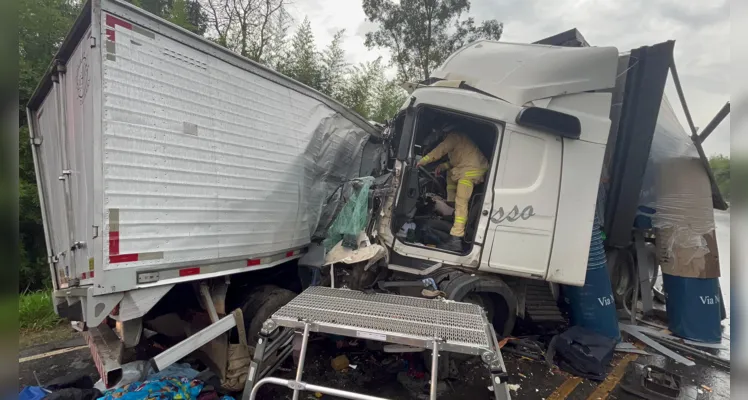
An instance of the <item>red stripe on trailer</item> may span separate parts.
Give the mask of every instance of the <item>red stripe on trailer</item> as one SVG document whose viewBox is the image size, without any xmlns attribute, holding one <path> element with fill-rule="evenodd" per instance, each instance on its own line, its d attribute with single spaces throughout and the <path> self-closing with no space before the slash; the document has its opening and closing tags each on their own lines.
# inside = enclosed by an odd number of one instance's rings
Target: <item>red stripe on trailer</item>
<svg viewBox="0 0 748 400">
<path fill-rule="evenodd" d="M 90 279 L 91 278 L 94 278 L 94 271 L 91 271 L 89 274 Z"/>
<path fill-rule="evenodd" d="M 180 277 L 200 274 L 200 268 L 198 267 L 194 267 L 190 268 L 184 268 L 179 270 L 179 275 Z"/>
<path fill-rule="evenodd" d="M 106 33 L 108 40 L 115 42 L 115 30 L 114 28 L 118 25 L 130 30 L 132 30 L 132 24 L 129 23 L 110 14 L 106 14 L 106 25 L 113 28 L 111 29 L 106 29 Z"/>
<path fill-rule="evenodd" d="M 251 260 L 247 260 L 247 266 L 256 266 L 261 264 L 261 259 L 249 259 Z"/>
<path fill-rule="evenodd" d="M 109 251 L 110 255 L 115 255 L 119 254 L 119 232 L 117 231 L 111 232 L 110 230 L 109 235 Z"/>
<path fill-rule="evenodd" d="M 109 259 L 110 263 L 114 263 L 131 262 L 138 261 L 138 254 L 131 254 L 111 255 L 111 253 Z"/>
<path fill-rule="evenodd" d="M 110 14 L 106 14 L 106 25 L 111 27 L 115 27 L 118 25 L 131 30 L 132 28 L 132 24 L 114 16 Z"/>
<path fill-rule="evenodd" d="M 290 251 L 286 253 L 286 257 L 291 257 L 295 255 L 295 252 L 294 251 Z"/>
</svg>

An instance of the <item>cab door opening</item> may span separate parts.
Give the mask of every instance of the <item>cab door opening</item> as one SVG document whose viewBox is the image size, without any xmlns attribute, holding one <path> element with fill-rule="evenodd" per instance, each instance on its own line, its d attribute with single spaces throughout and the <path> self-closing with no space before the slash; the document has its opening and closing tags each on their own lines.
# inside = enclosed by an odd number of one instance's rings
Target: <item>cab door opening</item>
<svg viewBox="0 0 748 400">
<path fill-rule="evenodd" d="M 440 251 L 456 252 L 442 249 L 442 245 L 451 238 L 452 228 L 455 222 L 455 213 L 448 210 L 456 208 L 455 196 L 457 183 L 464 173 L 453 165 L 443 165 L 452 162 L 459 149 L 452 149 L 439 159 L 431 160 L 425 165 L 416 167 L 417 163 L 433 150 L 451 133 L 456 133 L 465 137 L 475 145 L 485 159 L 485 167 L 480 173 L 479 179 L 472 179 L 472 189 L 467 202 L 467 212 L 461 250 L 455 253 L 465 255 L 471 252 L 485 194 L 490 193 L 486 186 L 499 136 L 496 123 L 468 115 L 429 106 L 420 106 L 417 111 L 413 136 L 404 172 L 397 206 L 395 210 L 392 231 L 398 239 L 407 245 L 417 247 L 425 247 Z M 467 174 L 474 178 L 479 177 L 472 172 Z"/>
</svg>

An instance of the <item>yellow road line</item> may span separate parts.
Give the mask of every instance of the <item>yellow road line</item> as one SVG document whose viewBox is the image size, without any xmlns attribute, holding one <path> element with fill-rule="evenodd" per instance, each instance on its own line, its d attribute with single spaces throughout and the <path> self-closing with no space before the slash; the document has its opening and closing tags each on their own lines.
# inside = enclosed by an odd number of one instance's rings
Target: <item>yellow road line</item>
<svg viewBox="0 0 748 400">
<path fill-rule="evenodd" d="M 61 354 L 78 350 L 88 348 L 88 345 L 79 346 L 62 349 L 57 350 L 35 355 L 26 357 L 20 358 L 18 362 L 22 363 L 48 357 Z"/>
<path fill-rule="evenodd" d="M 622 358 L 603 382 L 599 384 L 595 390 L 586 400 L 606 400 L 609 394 L 618 384 L 623 377 L 629 363 L 637 359 L 639 355 L 637 354 L 628 354 Z"/>
<path fill-rule="evenodd" d="M 566 399 L 569 394 L 583 381 L 583 379 L 575 376 L 569 378 L 560 385 L 546 400 L 562 400 Z"/>
</svg>

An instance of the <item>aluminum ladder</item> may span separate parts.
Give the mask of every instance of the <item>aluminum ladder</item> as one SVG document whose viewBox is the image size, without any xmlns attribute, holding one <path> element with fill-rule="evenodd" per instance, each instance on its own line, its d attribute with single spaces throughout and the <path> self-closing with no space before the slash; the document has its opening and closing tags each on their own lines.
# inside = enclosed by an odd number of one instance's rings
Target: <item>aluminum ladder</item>
<svg viewBox="0 0 748 400">
<path fill-rule="evenodd" d="M 506 379 L 507 373 L 500 351 L 496 334 L 483 309 L 477 305 L 441 299 L 429 299 L 315 286 L 309 288 L 275 313 L 263 325 L 243 393 L 242 400 L 254 400 L 262 385 L 273 384 L 287 387 L 293 390 L 293 399 L 298 400 L 301 391 L 317 392 L 349 399 L 366 400 L 388 400 L 383 398 L 313 384 L 302 381 L 303 372 L 310 332 L 326 333 L 361 339 L 366 339 L 427 349 L 433 351 L 431 371 L 430 400 L 436 400 L 438 364 L 438 354 L 445 351 L 479 356 L 490 373 L 495 400 L 510 400 Z M 291 330 L 301 331 L 302 342 L 296 374 L 293 380 L 258 375 L 258 371 L 262 371 L 266 348 L 273 345 L 273 338 Z"/>
</svg>

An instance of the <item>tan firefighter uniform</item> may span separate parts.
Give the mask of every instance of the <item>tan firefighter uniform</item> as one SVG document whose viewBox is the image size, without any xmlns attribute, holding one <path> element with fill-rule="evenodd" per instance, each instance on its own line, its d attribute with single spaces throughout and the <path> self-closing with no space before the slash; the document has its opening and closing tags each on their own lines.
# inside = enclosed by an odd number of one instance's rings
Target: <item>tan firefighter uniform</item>
<svg viewBox="0 0 748 400">
<path fill-rule="evenodd" d="M 440 159 L 446 154 L 450 160 L 442 165 L 443 168 L 449 169 L 447 189 L 448 195 L 448 201 L 455 201 L 455 207 L 454 222 L 450 234 L 457 237 L 464 237 L 468 213 L 468 206 L 474 185 L 483 182 L 485 173 L 488 168 L 488 162 L 483 154 L 465 134 L 451 131 L 439 145 L 419 161 L 417 165 L 426 165 Z"/>
</svg>

